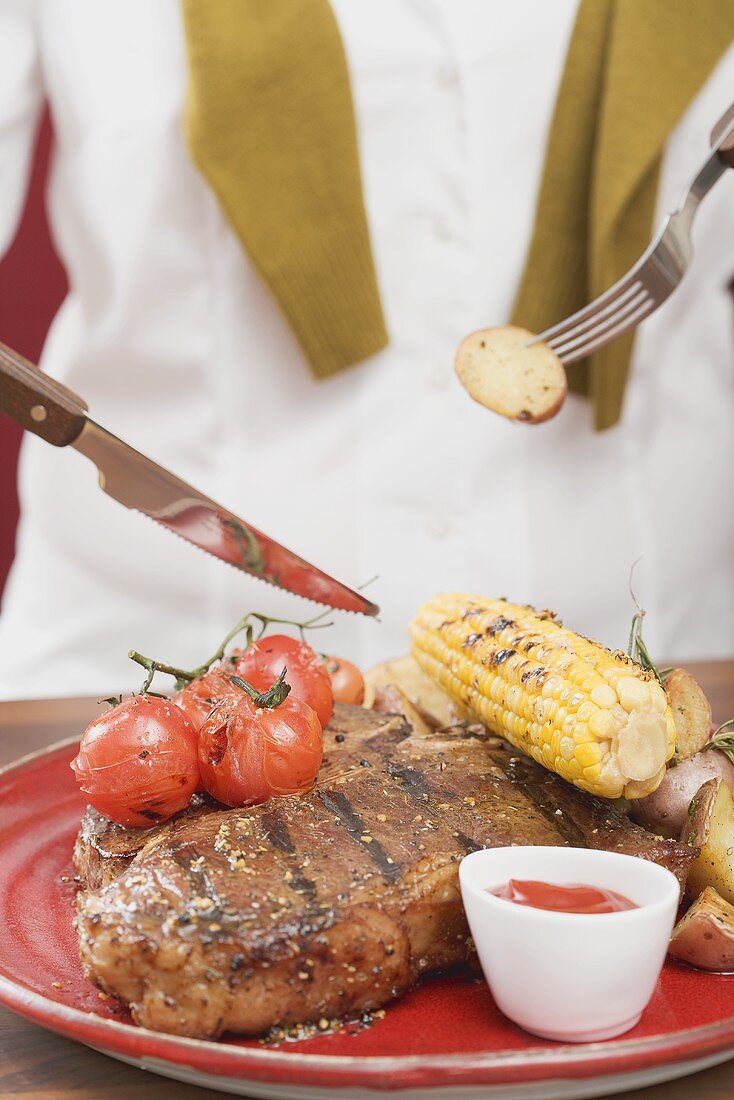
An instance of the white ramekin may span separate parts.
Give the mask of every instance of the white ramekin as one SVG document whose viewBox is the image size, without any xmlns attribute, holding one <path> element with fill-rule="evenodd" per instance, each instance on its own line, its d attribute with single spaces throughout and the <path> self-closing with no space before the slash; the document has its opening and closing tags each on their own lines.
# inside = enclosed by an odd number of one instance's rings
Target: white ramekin
<svg viewBox="0 0 734 1100">
<path fill-rule="evenodd" d="M 463 903 L 484 974 L 499 1010 L 523 1028 L 541 1037 L 567 1042 L 585 1042 L 612 1038 L 634 1027 L 652 995 L 664 961 L 680 898 L 679 882 L 669 870 L 641 858 L 598 850 L 556 847 L 522 846 L 480 850 L 466 857 L 459 867 Z M 609 914 L 567 914 L 521 906 L 486 892 L 512 879 L 543 881 L 556 884 L 587 884 L 620 892 L 640 908 Z"/>
</svg>

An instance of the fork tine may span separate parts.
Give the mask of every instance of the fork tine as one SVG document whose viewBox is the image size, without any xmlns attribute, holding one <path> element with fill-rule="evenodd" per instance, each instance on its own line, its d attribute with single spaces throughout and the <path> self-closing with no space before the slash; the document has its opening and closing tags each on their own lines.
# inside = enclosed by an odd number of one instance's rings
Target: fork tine
<svg viewBox="0 0 734 1100">
<path fill-rule="evenodd" d="M 572 330 L 565 337 L 559 338 L 557 342 L 551 345 L 556 353 L 560 358 L 569 353 L 579 346 L 584 346 L 598 335 L 607 332 L 635 311 L 651 297 L 648 290 L 639 282 L 634 295 L 625 296 L 625 301 L 620 305 L 621 299 L 617 300 L 614 304 L 598 314 L 595 318 L 591 318 L 581 327 L 586 331 Z"/>
<path fill-rule="evenodd" d="M 658 304 L 656 300 L 648 296 L 644 300 L 635 311 L 624 318 L 613 328 L 600 332 L 587 342 L 581 344 L 567 353 L 558 355 L 562 362 L 567 365 L 587 356 L 597 349 L 621 335 L 628 330 L 635 327 L 644 317 L 655 310 Z"/>
<path fill-rule="evenodd" d="M 571 363 L 586 356 L 635 326 L 664 302 L 680 283 L 689 265 L 692 252 L 691 228 L 695 214 L 701 202 L 730 164 L 722 155 L 722 134 L 715 130 L 712 150 L 689 182 L 676 207 L 665 218 L 646 249 L 631 269 L 609 289 L 583 308 L 528 340 L 527 348 L 543 342 L 550 346 L 564 363 Z M 732 129 L 732 107 L 723 118 L 728 121 L 727 140 Z"/>
<path fill-rule="evenodd" d="M 584 307 L 568 317 L 545 330 L 532 340 L 529 345 L 541 340 L 551 344 L 554 338 L 582 325 L 589 319 L 593 319 L 602 310 L 608 309 L 617 299 L 628 294 L 638 281 L 636 277 L 640 267 L 639 262 L 619 280 L 607 290 Z"/>
<path fill-rule="evenodd" d="M 573 325 L 567 324 L 563 331 L 555 335 L 545 339 L 545 342 L 555 350 L 596 325 L 599 321 L 611 315 L 614 316 L 620 308 L 624 306 L 632 299 L 636 298 L 643 286 L 639 280 L 635 280 L 623 291 L 602 307 L 598 306 L 600 299 L 595 299 L 586 309 L 586 316 Z"/>
</svg>

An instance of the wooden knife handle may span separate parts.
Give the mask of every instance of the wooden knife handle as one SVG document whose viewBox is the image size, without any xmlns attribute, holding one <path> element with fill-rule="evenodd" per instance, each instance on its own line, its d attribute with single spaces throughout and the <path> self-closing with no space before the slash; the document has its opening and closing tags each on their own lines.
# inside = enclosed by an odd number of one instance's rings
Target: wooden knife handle
<svg viewBox="0 0 734 1100">
<path fill-rule="evenodd" d="M 722 139 L 722 137 L 731 126 L 734 121 L 734 104 L 732 104 L 716 124 L 711 132 L 710 141 L 712 148 L 718 149 L 720 159 L 729 167 L 734 167 L 734 129 L 731 129 L 727 136 Z"/>
<path fill-rule="evenodd" d="M 41 370 L 12 349 L 0 343 L 0 410 L 29 430 L 55 446 L 64 446 L 73 442 L 80 434 L 85 424 L 87 407 L 84 401 L 60 383 L 44 374 Z"/>
</svg>

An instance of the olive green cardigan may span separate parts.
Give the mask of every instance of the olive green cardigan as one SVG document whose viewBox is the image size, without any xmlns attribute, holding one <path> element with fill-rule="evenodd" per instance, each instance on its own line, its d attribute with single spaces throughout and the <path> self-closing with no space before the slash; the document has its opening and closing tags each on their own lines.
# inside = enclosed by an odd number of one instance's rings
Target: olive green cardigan
<svg viewBox="0 0 734 1100">
<path fill-rule="evenodd" d="M 328 0 L 182 0 L 189 69 L 186 127 L 193 158 L 216 193 L 228 219 L 283 310 L 315 375 L 323 378 L 378 351 L 387 341 L 364 206 L 349 76 L 339 30 Z M 581 0 L 553 117 L 532 242 L 513 318 L 536 332 L 574 311 L 615 281 L 642 252 L 650 236 L 660 161 L 665 139 L 734 36 L 734 0 Z M 570 370 L 572 387 L 592 397 L 597 427 L 607 427 L 619 419 L 633 338 L 628 335 Z"/>
<path fill-rule="evenodd" d="M 552 123 L 537 208 L 535 228 L 512 318 L 536 333 L 576 311 L 614 283 L 637 260 L 649 242 L 653 225 L 660 163 L 667 137 L 734 37 L 734 0 L 582 0 L 568 51 Z M 634 336 L 632 331 L 567 369 L 571 388 L 592 398 L 596 428 L 605 429 L 620 418 Z M 691 175 L 699 165 L 690 163 Z"/>
</svg>

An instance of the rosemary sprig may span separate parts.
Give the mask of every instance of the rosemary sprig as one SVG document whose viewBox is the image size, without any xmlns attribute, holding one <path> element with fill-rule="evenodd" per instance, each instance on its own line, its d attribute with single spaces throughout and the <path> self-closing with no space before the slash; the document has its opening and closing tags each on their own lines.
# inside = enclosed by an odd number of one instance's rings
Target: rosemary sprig
<svg viewBox="0 0 734 1100">
<path fill-rule="evenodd" d="M 652 672 L 660 684 L 664 686 L 664 673 L 659 670 L 653 661 L 642 635 L 642 626 L 646 613 L 636 596 L 632 587 L 632 574 L 630 574 L 630 594 L 637 610 L 632 620 L 628 644 L 627 655 L 644 669 Z M 669 668 L 663 671 L 669 673 Z"/>
<path fill-rule="evenodd" d="M 717 749 L 726 755 L 729 760 L 734 764 L 734 717 L 721 724 L 714 732 L 707 743 L 704 747 L 704 751 L 710 749 Z"/>
</svg>

